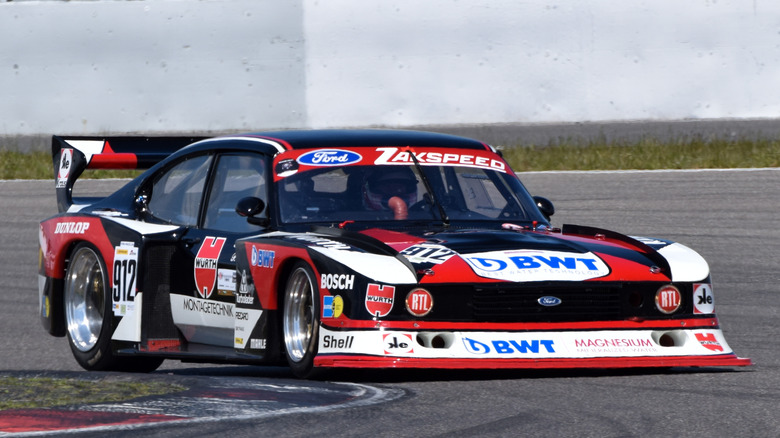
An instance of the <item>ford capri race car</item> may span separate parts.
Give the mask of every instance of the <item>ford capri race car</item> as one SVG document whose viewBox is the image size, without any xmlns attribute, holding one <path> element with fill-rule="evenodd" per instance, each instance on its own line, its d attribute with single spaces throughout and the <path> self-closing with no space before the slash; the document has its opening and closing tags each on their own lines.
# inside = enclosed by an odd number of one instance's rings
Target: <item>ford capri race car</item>
<svg viewBox="0 0 780 438">
<path fill-rule="evenodd" d="M 737 357 L 725 341 L 716 317 L 708 264 L 690 248 L 663 239 L 630 237 L 606 230 L 576 225 L 551 226 L 552 203 L 530 195 L 496 149 L 476 140 L 423 132 L 372 130 L 323 130 L 260 133 L 203 139 L 115 137 L 52 137 L 55 186 L 59 214 L 40 223 L 39 295 L 42 324 L 52 336 L 66 336 L 77 362 L 87 370 L 153 371 L 164 359 L 254 364 L 287 362 L 296 376 L 305 377 L 326 367 L 501 368 L 599 368 L 749 365 L 751 360 Z M 73 184 L 86 168 L 149 168 L 145 172 L 106 198 L 73 198 Z"/>
</svg>

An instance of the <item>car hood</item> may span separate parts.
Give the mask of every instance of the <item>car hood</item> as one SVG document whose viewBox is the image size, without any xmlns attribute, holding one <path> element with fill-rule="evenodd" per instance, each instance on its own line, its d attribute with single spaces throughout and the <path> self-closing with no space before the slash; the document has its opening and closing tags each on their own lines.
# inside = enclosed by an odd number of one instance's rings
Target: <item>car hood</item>
<svg viewBox="0 0 780 438">
<path fill-rule="evenodd" d="M 401 232 L 379 229 L 366 230 L 359 233 L 380 241 L 397 251 L 422 275 L 421 282 L 509 281 L 514 282 L 543 281 L 702 281 L 710 274 L 706 262 L 694 251 L 673 242 L 658 239 L 636 238 L 601 229 L 566 224 L 560 231 L 508 230 L 477 230 L 473 229 L 432 232 Z"/>
</svg>

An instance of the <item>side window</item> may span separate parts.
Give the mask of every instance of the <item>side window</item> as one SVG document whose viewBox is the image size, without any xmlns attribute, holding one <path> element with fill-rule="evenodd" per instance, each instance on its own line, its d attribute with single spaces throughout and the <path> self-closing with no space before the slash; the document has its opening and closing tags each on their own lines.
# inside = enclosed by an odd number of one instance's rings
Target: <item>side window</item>
<svg viewBox="0 0 780 438">
<path fill-rule="evenodd" d="M 262 228 L 256 225 L 249 224 L 245 218 L 238 215 L 235 211 L 236 205 L 240 199 L 251 196 L 259 198 L 267 202 L 266 160 L 263 155 L 248 153 L 246 154 L 224 154 L 218 160 L 208 201 L 206 214 L 203 224 L 204 228 L 214 229 L 237 233 L 257 231 Z"/>
<path fill-rule="evenodd" d="M 211 155 L 203 155 L 183 160 L 163 174 L 153 183 L 151 197 L 148 206 L 150 212 L 154 217 L 180 225 L 193 226 L 197 224 L 204 187 L 211 160 Z"/>
</svg>

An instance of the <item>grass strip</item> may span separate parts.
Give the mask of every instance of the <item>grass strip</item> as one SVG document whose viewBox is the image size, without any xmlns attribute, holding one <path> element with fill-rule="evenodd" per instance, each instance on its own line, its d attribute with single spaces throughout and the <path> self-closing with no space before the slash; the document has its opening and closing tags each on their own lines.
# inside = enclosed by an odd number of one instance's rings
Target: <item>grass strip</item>
<svg viewBox="0 0 780 438">
<path fill-rule="evenodd" d="M 625 170 L 733 168 L 749 168 L 780 167 L 780 140 L 743 140 L 709 139 L 694 137 L 665 142 L 650 138 L 635 143 L 595 141 L 585 145 L 564 142 L 546 145 L 506 145 L 502 147 L 504 156 L 515 171 L 576 170 Z M 0 151 L 0 179 L 53 179 L 54 173 L 51 156 L 46 152 L 25 153 L 13 151 Z M 101 170 L 86 170 L 81 178 L 131 178 L 139 175 L 141 171 L 115 170 Z"/>
<path fill-rule="evenodd" d="M 89 404 L 125 401 L 141 397 L 167 394 L 182 391 L 188 388 L 178 385 L 155 382 L 135 382 L 117 378 L 109 378 L 84 380 L 68 378 L 0 376 L 0 410 L 12 409 L 39 408 L 78 404 Z"/>
</svg>

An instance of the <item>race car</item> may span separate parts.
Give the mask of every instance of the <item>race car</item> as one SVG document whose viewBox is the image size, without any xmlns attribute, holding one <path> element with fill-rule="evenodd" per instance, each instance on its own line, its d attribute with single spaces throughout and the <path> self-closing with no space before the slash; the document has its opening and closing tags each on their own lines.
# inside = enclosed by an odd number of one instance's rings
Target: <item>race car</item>
<svg viewBox="0 0 780 438">
<path fill-rule="evenodd" d="M 714 311 L 714 296 L 707 262 L 690 248 L 664 239 L 633 237 L 589 226 L 551 224 L 554 207 L 548 199 L 531 196 L 496 148 L 480 141 L 437 133 L 371 129 L 262 132 L 211 138 L 155 137 L 53 137 L 52 150 L 58 214 L 40 223 L 39 291 L 41 323 L 52 336 L 67 337 L 75 359 L 86 370 L 153 371 L 165 360 L 253 364 L 288 364 L 295 375 L 304 378 L 331 367 L 491 369 L 746 366 L 752 361 L 736 356 L 725 340 Z M 116 192 L 104 198 L 73 198 L 74 181 L 88 168 L 148 168 Z"/>
</svg>

